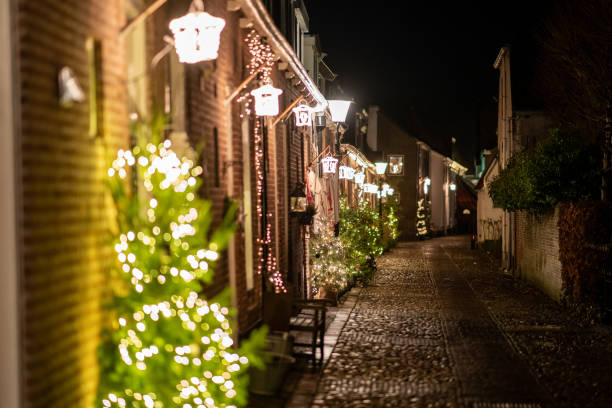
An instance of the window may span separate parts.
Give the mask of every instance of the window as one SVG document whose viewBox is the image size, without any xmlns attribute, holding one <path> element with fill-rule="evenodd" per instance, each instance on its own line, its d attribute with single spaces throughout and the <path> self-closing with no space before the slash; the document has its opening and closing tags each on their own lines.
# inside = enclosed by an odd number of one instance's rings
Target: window
<svg viewBox="0 0 612 408">
<path fill-rule="evenodd" d="M 395 176 L 402 175 L 404 174 L 404 155 L 388 155 L 388 174 Z"/>
</svg>

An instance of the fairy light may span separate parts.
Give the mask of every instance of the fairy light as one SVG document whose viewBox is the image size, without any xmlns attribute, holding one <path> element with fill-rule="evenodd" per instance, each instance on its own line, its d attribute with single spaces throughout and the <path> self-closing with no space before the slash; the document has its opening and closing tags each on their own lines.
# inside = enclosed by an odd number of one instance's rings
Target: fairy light
<svg viewBox="0 0 612 408">
<path fill-rule="evenodd" d="M 143 149 L 119 150 L 107 174 L 120 185 L 128 172 L 137 172 L 149 196 L 144 202 L 146 215 L 140 231 L 129 230 L 120 233 L 114 245 L 120 275 L 132 291 L 127 295 L 120 295 L 119 299 L 129 297 L 115 323 L 113 338 L 120 361 L 142 373 L 135 383 L 140 384 L 146 383 L 147 379 L 157 386 L 156 372 L 148 367 L 153 360 L 159 359 L 170 364 L 168 371 L 178 378 L 177 384 L 167 384 L 176 394 L 165 400 L 167 392 L 141 392 L 128 386 L 106 393 L 101 402 L 103 407 L 143 406 L 149 408 L 172 406 L 212 407 L 236 405 L 238 376 L 246 370 L 249 359 L 232 351 L 233 342 L 228 308 L 216 302 L 210 303 L 197 293 L 202 289 L 198 279 L 210 278 L 209 263 L 219 259 L 218 245 L 214 242 L 206 243 L 198 233 L 198 228 L 209 223 L 204 213 L 207 204 L 194 201 L 201 182 L 196 178 L 202 174 L 202 168 L 186 157 L 179 158 L 171 148 L 171 142 L 167 140 L 157 146 L 150 144 Z M 176 334 L 185 331 L 184 345 Z M 164 330 L 171 332 L 172 336 L 163 337 Z"/>
<path fill-rule="evenodd" d="M 276 61 L 276 57 L 270 46 L 264 42 L 260 35 L 253 29 L 246 37 L 247 48 L 251 57 L 247 67 L 250 74 L 260 71 L 263 88 L 267 85 L 273 89 L 271 76 L 273 67 Z M 264 238 L 256 239 L 258 262 L 257 271 L 259 275 L 263 274 L 273 286 L 276 293 L 286 292 L 283 276 L 278 269 L 277 261 L 271 250 L 272 241 L 271 223 L 259 226 L 265 231 Z M 256 199 L 256 211 L 258 219 L 262 219 L 263 211 L 264 160 L 262 126 L 260 120 L 255 120 L 253 132 L 254 136 L 254 155 Z M 257 89 L 249 93 L 243 93 L 237 100 L 244 104 L 244 112 L 240 117 L 250 116 L 253 111 L 251 107 L 255 97 L 255 114 L 261 117 L 257 101 Z M 272 218 L 272 213 L 267 213 L 267 220 Z M 278 104 L 278 93 L 275 100 Z"/>
<path fill-rule="evenodd" d="M 259 275 L 264 274 L 273 286 L 276 293 L 287 292 L 282 275 L 277 267 L 277 262 L 270 249 L 272 242 L 271 224 L 269 222 L 265 225 L 260 226 L 260 228 L 265 228 L 264 238 L 257 238 L 258 252 L 258 259 L 259 259 L 257 271 Z M 261 219 L 263 214 L 263 203 L 264 166 L 263 141 L 261 125 L 260 121 L 256 119 L 254 129 L 255 155 L 256 183 L 256 208 L 258 219 Z M 267 213 L 267 219 L 272 219 L 272 213 Z"/>
</svg>

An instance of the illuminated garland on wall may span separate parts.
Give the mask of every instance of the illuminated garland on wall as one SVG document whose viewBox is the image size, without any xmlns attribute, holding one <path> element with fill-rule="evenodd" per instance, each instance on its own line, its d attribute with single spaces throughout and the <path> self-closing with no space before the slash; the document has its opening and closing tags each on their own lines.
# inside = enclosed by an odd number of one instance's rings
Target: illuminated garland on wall
<svg viewBox="0 0 612 408">
<path fill-rule="evenodd" d="M 257 268 L 258 274 L 263 274 L 274 287 L 275 293 L 287 292 L 281 272 L 277 269 L 277 261 L 271 250 L 272 240 L 271 224 L 266 221 L 265 225 L 261 224 L 259 229 L 265 231 L 264 238 L 257 238 L 259 264 Z M 247 36 L 246 41 L 249 52 L 251 56 L 251 60 L 247 67 L 251 75 L 260 70 L 263 84 L 268 84 L 272 82 L 271 78 L 272 70 L 276 57 L 268 44 L 263 43 L 261 37 L 253 30 Z M 256 176 L 256 210 L 259 221 L 263 219 L 264 212 L 263 208 L 264 188 L 264 159 L 262 125 L 260 118 L 256 118 L 254 122 L 254 157 Z M 247 115 L 251 115 L 251 108 L 252 100 L 250 94 L 246 93 L 237 100 L 240 102 L 245 101 L 245 111 Z M 265 213 L 267 220 L 272 218 L 272 212 Z"/>
</svg>

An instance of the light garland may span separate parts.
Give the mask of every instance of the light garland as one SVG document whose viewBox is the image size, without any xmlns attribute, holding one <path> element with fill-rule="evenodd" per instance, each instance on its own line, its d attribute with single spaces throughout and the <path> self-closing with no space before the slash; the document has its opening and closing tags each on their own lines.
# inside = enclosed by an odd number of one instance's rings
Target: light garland
<svg viewBox="0 0 612 408">
<path fill-rule="evenodd" d="M 250 75 L 260 71 L 264 86 L 272 84 L 271 76 L 276 57 L 270 46 L 262 41 L 261 36 L 253 29 L 247 36 L 245 40 L 251 59 L 247 67 Z M 256 241 L 258 248 L 258 262 L 257 271 L 259 275 L 264 274 L 273 286 L 276 293 L 287 292 L 282 275 L 278 268 L 277 261 L 270 250 L 272 242 L 271 224 L 269 222 L 259 227 L 265 231 L 264 238 L 259 237 Z M 263 210 L 264 162 L 262 125 L 259 119 L 255 119 L 254 124 L 254 158 L 256 182 L 256 212 L 259 220 L 263 218 Z M 243 93 L 237 101 L 244 104 L 244 111 L 240 117 L 250 116 L 253 111 L 251 107 L 255 91 Z M 269 211 L 266 215 L 267 219 L 271 219 L 273 214 Z M 256 116 L 258 108 L 256 99 L 255 104 Z"/>
<path fill-rule="evenodd" d="M 271 233 L 271 225 L 269 221 L 265 226 L 260 224 L 260 228 L 265 228 L 265 238 L 257 238 L 259 263 L 258 266 L 258 275 L 263 273 L 274 287 L 275 293 L 286 293 L 286 289 L 282 275 L 277 267 L 277 262 L 271 251 L 272 238 Z M 263 140 L 260 120 L 255 120 L 254 133 L 255 153 L 256 185 L 256 208 L 258 219 L 261 219 L 263 214 L 263 193 L 264 174 L 263 165 L 264 167 Z M 272 213 L 267 213 L 267 219 L 272 218 Z"/>
</svg>

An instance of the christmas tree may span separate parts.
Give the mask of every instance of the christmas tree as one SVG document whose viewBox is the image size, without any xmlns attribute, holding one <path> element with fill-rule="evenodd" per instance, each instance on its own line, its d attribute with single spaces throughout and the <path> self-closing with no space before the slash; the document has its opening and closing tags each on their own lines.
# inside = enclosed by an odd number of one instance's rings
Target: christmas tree
<svg viewBox="0 0 612 408">
<path fill-rule="evenodd" d="M 99 406 L 108 407 L 160 408 L 171 407 L 230 407 L 246 405 L 247 385 L 246 367 L 257 360 L 255 352 L 261 344 L 264 333 L 260 333 L 234 351 L 227 291 L 211 302 L 201 296 L 202 283 L 212 280 L 212 268 L 233 233 L 235 206 L 230 210 L 219 227 L 209 234 L 212 218 L 211 203 L 198 197 L 202 168 L 186 157 L 179 158 L 168 140 L 158 144 L 160 133 L 143 130 L 153 142 L 130 150 L 120 150 L 108 171 L 111 192 L 117 209 L 117 238 L 114 243 L 117 259 L 112 278 L 113 297 L 109 310 L 114 322 L 103 334 L 103 344 L 100 350 L 101 380 L 99 391 Z M 131 189 L 127 180 L 132 180 Z"/>
<path fill-rule="evenodd" d="M 343 243 L 339 238 L 334 236 L 331 228 L 321 228 L 320 233 L 312 236 L 309 241 L 310 255 L 310 270 L 309 281 L 314 295 L 322 288 L 339 290 L 347 286 L 351 273 L 347 263 Z"/>
<path fill-rule="evenodd" d="M 425 238 L 429 234 L 430 228 L 430 212 L 429 203 L 424 199 L 418 200 L 417 217 L 417 221 L 416 226 L 417 230 L 417 234 L 416 234 L 419 239 Z"/>
</svg>

